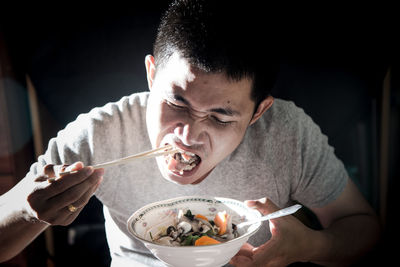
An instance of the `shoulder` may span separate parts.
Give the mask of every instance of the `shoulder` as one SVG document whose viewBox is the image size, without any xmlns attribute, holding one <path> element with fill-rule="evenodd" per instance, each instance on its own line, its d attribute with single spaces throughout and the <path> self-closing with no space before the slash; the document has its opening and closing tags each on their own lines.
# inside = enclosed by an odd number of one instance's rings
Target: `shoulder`
<svg viewBox="0 0 400 267">
<path fill-rule="evenodd" d="M 141 93 L 136 93 L 129 96 L 124 96 L 119 100 L 115 102 L 110 102 L 100 107 L 96 107 L 90 110 L 89 112 L 80 114 L 76 119 L 76 120 L 67 125 L 67 128 L 76 127 L 82 129 L 89 128 L 108 127 L 112 127 L 117 126 L 113 124 L 130 123 L 143 123 L 145 115 L 146 105 L 147 107 L 148 92 L 143 92 Z"/>
<path fill-rule="evenodd" d="M 270 109 L 266 111 L 263 115 L 257 122 L 250 126 L 245 136 L 244 144 L 248 145 L 253 153 L 257 153 L 257 157 L 270 161 L 274 161 L 277 167 L 291 159 L 292 166 L 298 167 L 297 170 L 301 169 L 304 157 L 310 155 L 314 152 L 326 147 L 327 143 L 327 137 L 321 131 L 319 126 L 305 113 L 303 109 L 295 105 L 292 101 L 288 101 L 280 99 L 276 99 Z"/>
<path fill-rule="evenodd" d="M 293 134 L 301 134 L 301 132 L 314 127 L 318 127 L 311 118 L 312 117 L 308 116 L 302 108 L 297 106 L 294 102 L 276 98 L 273 104 L 270 109 L 266 111 L 263 115 L 254 125 L 255 126 L 249 128 L 250 131 L 265 132 L 278 135 L 279 137 L 283 137 L 287 135 L 293 136 Z"/>
<path fill-rule="evenodd" d="M 289 157 L 295 160 L 299 158 L 305 138 L 304 137 L 310 129 L 309 124 L 312 124 L 312 121 L 307 114 L 305 114 L 304 110 L 296 106 L 293 102 L 280 99 L 275 99 L 273 104 L 263 115 L 260 119 L 248 128 L 243 141 L 240 147 L 249 154 L 255 154 L 254 156 L 261 161 L 276 162 L 275 166 L 280 166 L 283 162 L 287 161 Z"/>
<path fill-rule="evenodd" d="M 310 119 L 308 115 L 306 114 L 302 108 L 297 106 L 293 101 L 291 101 L 280 99 L 275 99 L 275 100 L 269 111 L 271 111 L 270 112 L 266 114 L 268 118 L 269 119 L 278 122 L 278 121 L 284 123 L 284 124 L 300 120 L 305 120 Z"/>
<path fill-rule="evenodd" d="M 97 107 L 92 109 L 89 113 L 83 115 L 94 119 L 98 119 L 106 117 L 111 117 L 120 114 L 130 114 L 140 112 L 147 107 L 147 101 L 149 93 L 147 92 L 143 92 L 141 93 L 135 93 L 129 96 L 122 97 L 119 101 L 115 102 L 111 102 L 101 107 Z"/>
<path fill-rule="evenodd" d="M 142 129 L 145 122 L 145 113 L 148 93 L 136 93 L 129 96 L 122 97 L 119 101 L 107 103 L 105 106 L 94 108 L 88 112 L 80 114 L 75 120 L 71 122 L 62 130 L 57 134 L 57 143 L 76 148 L 81 147 L 87 144 L 87 146 L 93 146 L 93 143 L 105 142 L 107 140 L 112 136 L 116 137 L 125 134 L 128 129 Z"/>
</svg>

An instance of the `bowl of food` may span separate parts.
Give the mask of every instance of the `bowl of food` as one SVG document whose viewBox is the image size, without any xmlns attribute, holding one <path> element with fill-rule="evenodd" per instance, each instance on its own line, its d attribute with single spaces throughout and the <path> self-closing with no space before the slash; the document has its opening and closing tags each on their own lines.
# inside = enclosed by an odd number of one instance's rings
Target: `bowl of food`
<svg viewBox="0 0 400 267">
<path fill-rule="evenodd" d="M 227 263 L 238 252 L 241 247 L 261 226 L 261 222 L 253 224 L 248 227 L 238 229 L 236 225 L 242 222 L 256 219 L 262 216 L 257 210 L 247 207 L 243 202 L 234 199 L 218 197 L 186 196 L 169 199 L 149 204 L 133 213 L 127 222 L 127 227 L 132 236 L 141 241 L 154 255 L 168 266 L 180 267 L 197 266 L 221 266 Z"/>
</svg>

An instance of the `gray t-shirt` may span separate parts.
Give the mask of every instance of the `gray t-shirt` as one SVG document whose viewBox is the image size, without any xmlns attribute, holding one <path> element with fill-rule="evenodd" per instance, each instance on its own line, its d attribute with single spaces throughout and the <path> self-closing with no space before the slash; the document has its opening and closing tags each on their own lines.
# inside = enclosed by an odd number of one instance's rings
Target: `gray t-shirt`
<svg viewBox="0 0 400 267">
<path fill-rule="evenodd" d="M 149 203 L 169 198 L 186 195 L 198 195 L 228 197 L 242 200 L 268 197 L 281 208 L 297 201 L 308 207 L 318 207 L 326 205 L 338 197 L 345 187 L 348 177 L 342 162 L 336 158 L 333 148 L 328 145 L 327 137 L 321 133 L 320 129 L 305 112 L 291 102 L 275 99 L 274 104 L 257 122 L 249 127 L 242 142 L 235 151 L 221 162 L 204 181 L 196 185 L 179 185 L 169 182 L 162 177 L 154 159 L 149 159 L 107 168 L 101 185 L 95 194 L 104 205 L 107 238 L 113 260 L 112 266 L 126 266 L 129 261 L 134 266 L 153 266 L 162 266 L 140 242 L 131 237 L 127 230 L 126 221 L 135 210 Z M 58 164 L 70 164 L 79 160 L 88 165 L 97 164 L 151 149 L 146 126 L 146 106 L 149 93 L 145 92 L 125 97 L 115 103 L 111 103 L 81 115 L 50 141 L 46 153 L 32 166 L 27 178 L 35 175 L 41 166 L 49 163 Z M 267 223 L 249 242 L 255 245 L 261 245 L 270 237 Z"/>
</svg>

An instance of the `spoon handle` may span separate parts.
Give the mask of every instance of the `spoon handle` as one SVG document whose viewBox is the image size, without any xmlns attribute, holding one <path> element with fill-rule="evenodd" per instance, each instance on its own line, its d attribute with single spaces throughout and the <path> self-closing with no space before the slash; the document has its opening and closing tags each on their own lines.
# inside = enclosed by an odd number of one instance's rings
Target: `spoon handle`
<svg viewBox="0 0 400 267">
<path fill-rule="evenodd" d="M 295 205 L 285 208 L 269 214 L 261 217 L 255 220 L 247 221 L 239 224 L 240 226 L 240 227 L 252 224 L 254 223 L 268 220 L 273 219 L 284 216 L 289 215 L 294 213 L 302 207 L 303 206 L 299 204 L 295 204 Z"/>
</svg>

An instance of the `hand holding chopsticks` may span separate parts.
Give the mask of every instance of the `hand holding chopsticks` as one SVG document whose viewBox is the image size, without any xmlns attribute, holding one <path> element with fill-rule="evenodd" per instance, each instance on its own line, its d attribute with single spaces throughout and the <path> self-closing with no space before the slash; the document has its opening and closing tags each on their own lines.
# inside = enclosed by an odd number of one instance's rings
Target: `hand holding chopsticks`
<svg viewBox="0 0 400 267">
<path fill-rule="evenodd" d="M 93 166 L 94 169 L 97 169 L 111 166 L 129 162 L 134 160 L 143 159 L 161 156 L 178 152 L 180 150 L 176 148 L 174 150 L 172 145 L 166 145 L 168 146 L 161 147 L 151 150 L 143 152 L 133 155 L 125 157 L 111 161 L 99 164 Z M 74 173 L 70 171 L 59 172 L 59 176 L 71 173 Z"/>
</svg>

